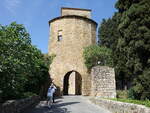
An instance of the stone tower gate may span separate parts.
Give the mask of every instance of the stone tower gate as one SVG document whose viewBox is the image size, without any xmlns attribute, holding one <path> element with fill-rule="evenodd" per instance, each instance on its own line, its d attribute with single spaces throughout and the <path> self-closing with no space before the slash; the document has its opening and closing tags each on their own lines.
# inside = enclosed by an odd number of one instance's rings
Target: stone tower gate
<svg viewBox="0 0 150 113">
<path fill-rule="evenodd" d="M 51 78 L 55 79 L 54 80 L 54 83 L 60 88 L 61 94 L 68 94 L 68 91 L 73 92 L 75 94 L 90 95 L 91 89 L 91 77 L 90 75 L 87 71 L 87 69 L 84 64 L 83 53 L 83 48 L 96 43 L 96 31 L 97 23 L 91 19 L 91 10 L 84 9 L 68 8 L 62 8 L 61 11 L 61 16 L 53 19 L 49 21 L 50 29 L 49 48 L 48 46 L 49 54 L 49 55 L 53 54 L 57 55 L 56 56 L 53 61 L 50 68 L 50 72 Z M 75 82 L 70 82 L 71 78 Z"/>
</svg>

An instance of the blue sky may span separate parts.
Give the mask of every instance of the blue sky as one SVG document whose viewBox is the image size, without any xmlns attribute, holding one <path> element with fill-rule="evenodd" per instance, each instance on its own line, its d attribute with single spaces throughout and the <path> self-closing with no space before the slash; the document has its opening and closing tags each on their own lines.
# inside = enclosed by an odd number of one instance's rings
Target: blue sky
<svg viewBox="0 0 150 113">
<path fill-rule="evenodd" d="M 44 53 L 47 53 L 48 51 L 49 28 L 48 21 L 56 17 L 60 16 L 60 11 L 61 7 L 67 7 L 78 8 L 91 9 L 92 11 L 92 19 L 96 21 L 99 24 L 102 20 L 103 18 L 107 18 L 112 17 L 112 16 L 116 10 L 114 7 L 115 4 L 117 0 L 0 0 L 0 24 L 5 25 L 7 25 L 14 21 L 15 21 L 19 24 L 24 24 L 31 37 L 32 43 L 34 45 L 38 48 Z"/>
</svg>

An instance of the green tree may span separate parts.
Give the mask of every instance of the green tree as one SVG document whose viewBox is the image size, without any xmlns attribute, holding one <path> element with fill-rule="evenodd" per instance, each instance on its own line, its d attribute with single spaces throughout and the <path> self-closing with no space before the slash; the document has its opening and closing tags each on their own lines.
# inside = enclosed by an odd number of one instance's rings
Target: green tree
<svg viewBox="0 0 150 113">
<path fill-rule="evenodd" d="M 115 13 L 113 17 L 108 19 L 103 19 L 103 20 L 100 26 L 98 31 L 99 45 L 105 46 L 111 49 L 115 49 L 113 48 L 115 47 L 119 37 L 120 37 L 120 36 L 119 32 L 117 28 L 120 22 L 120 18 L 121 18 L 119 13 Z"/>
<path fill-rule="evenodd" d="M 150 84 L 149 86 L 150 82 L 150 72 L 149 68 L 147 69 L 145 69 L 143 73 L 141 74 L 143 75 L 139 75 L 139 77 L 135 79 L 135 82 L 133 83 L 135 83 L 133 88 L 132 88 L 135 93 L 134 94 L 133 98 L 136 99 L 142 99 L 140 100 L 149 99 L 150 101 Z"/>
<path fill-rule="evenodd" d="M 99 43 L 100 41 L 99 45 L 103 46 L 107 46 L 106 47 L 111 49 L 112 51 L 112 57 L 111 55 L 113 62 L 113 66 L 115 69 L 117 84 L 117 88 L 122 89 L 124 89 L 126 87 L 128 80 L 129 82 L 130 76 L 126 73 L 128 73 L 128 70 L 125 65 L 126 59 L 126 54 L 124 54 L 124 51 L 120 45 L 121 44 L 124 42 L 120 39 L 121 35 L 118 29 L 119 23 L 120 25 L 121 18 L 121 14 L 117 12 L 117 13 L 114 14 L 113 17 L 106 20 L 107 19 L 104 19 L 99 28 L 98 37 L 99 35 Z"/>
<path fill-rule="evenodd" d="M 50 85 L 52 81 L 49 74 L 48 70 L 50 69 L 50 65 L 55 57 L 57 56 L 53 54 L 50 56 L 47 54 L 43 54 L 44 56 L 44 63 L 45 65 L 41 67 L 41 69 L 43 76 L 47 76 L 45 77 L 44 78 L 41 83 L 43 83 L 39 86 L 41 86 L 40 89 L 40 94 L 39 95 L 43 98 L 45 98 L 47 95 L 47 90 Z"/>
<path fill-rule="evenodd" d="M 26 92 L 30 92 L 34 93 L 39 94 L 40 92 L 41 85 L 45 83 L 45 81 L 49 75 L 48 74 L 49 66 L 52 61 L 52 58 L 48 58 L 46 59 L 50 59 L 49 62 L 45 59 L 44 55 L 36 47 L 31 45 L 31 40 L 29 35 L 23 25 L 17 24 L 14 22 L 7 26 L 4 26 L 0 25 L 0 62 L 0 95 L 3 100 L 19 98 L 23 97 Z"/>
<path fill-rule="evenodd" d="M 112 36 L 111 32 L 109 28 L 110 28 L 112 24 L 112 20 L 109 18 L 108 20 L 104 19 L 103 19 L 98 31 L 99 44 L 107 47 L 110 48 L 112 43 L 110 43 L 114 40 L 112 40 Z"/>
<path fill-rule="evenodd" d="M 1 53 L 0 58 L 0 91 L 1 89 L 3 99 L 7 99 L 9 97 L 15 98 L 21 95 L 19 94 L 22 93 L 24 91 L 23 87 L 27 79 L 25 76 L 21 76 L 25 74 L 27 69 L 28 69 L 28 63 L 26 62 L 28 58 L 29 57 L 25 57 L 27 48 L 25 47 L 29 47 L 26 45 L 30 45 L 31 41 L 28 34 L 22 25 L 17 25 L 16 23 L 12 23 L 12 24 L 8 26 L 4 26 L 0 25 L 0 55 Z"/>
<path fill-rule="evenodd" d="M 86 65 L 88 69 L 90 69 L 94 66 L 98 65 L 105 66 L 112 66 L 112 62 L 111 55 L 112 51 L 109 49 L 105 47 L 101 47 L 97 45 L 91 45 L 93 46 L 86 47 L 84 50 L 83 54 L 85 61 L 85 65 Z"/>
<path fill-rule="evenodd" d="M 148 76 L 146 69 L 150 69 L 149 65 L 150 65 L 149 58 L 150 60 L 150 16 L 149 18 L 150 11 L 149 7 L 150 5 L 150 1 L 148 0 L 118 0 L 116 7 L 118 8 L 119 12 L 121 15 L 121 21 L 118 27 L 121 36 L 119 39 L 117 46 L 118 50 L 117 52 L 122 52 L 122 59 L 124 59 L 123 63 L 125 68 L 125 74 L 130 77 L 130 81 L 133 82 L 135 79 L 135 84 L 134 82 L 135 87 L 141 86 L 137 81 L 141 80 L 142 82 L 142 78 L 147 78 L 148 81 L 150 81 L 150 77 L 149 79 L 146 77 L 144 76 Z M 145 92 L 146 90 L 150 91 L 150 89 L 142 90 L 145 86 L 143 84 L 141 90 Z M 140 96 L 137 98 L 141 98 L 143 99 L 145 98 L 141 95 L 137 95 Z M 137 90 L 134 90 L 134 91 L 138 93 Z M 144 97 L 147 98 L 147 96 Z"/>
</svg>

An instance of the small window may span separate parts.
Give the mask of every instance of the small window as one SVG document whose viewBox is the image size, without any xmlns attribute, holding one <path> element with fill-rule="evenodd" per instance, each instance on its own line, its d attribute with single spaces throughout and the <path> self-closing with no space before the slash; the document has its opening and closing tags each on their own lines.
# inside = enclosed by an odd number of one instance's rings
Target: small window
<svg viewBox="0 0 150 113">
<path fill-rule="evenodd" d="M 58 35 L 58 41 L 61 41 L 62 39 L 62 35 Z"/>
<path fill-rule="evenodd" d="M 85 15 L 82 17 L 89 18 L 87 17 L 89 16 Z"/>
<path fill-rule="evenodd" d="M 62 39 L 62 30 L 59 30 L 58 33 L 58 41 L 61 41 Z"/>
</svg>

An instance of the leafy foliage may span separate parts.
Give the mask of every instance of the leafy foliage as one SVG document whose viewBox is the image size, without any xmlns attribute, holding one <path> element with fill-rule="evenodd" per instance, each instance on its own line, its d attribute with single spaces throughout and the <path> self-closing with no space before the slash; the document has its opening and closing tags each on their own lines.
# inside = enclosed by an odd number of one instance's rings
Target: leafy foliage
<svg viewBox="0 0 150 113">
<path fill-rule="evenodd" d="M 23 94 L 23 98 L 29 98 L 27 97 L 37 96 L 37 94 L 30 92 L 26 92 Z"/>
<path fill-rule="evenodd" d="M 126 73 L 128 73 L 128 69 L 125 67 L 126 57 L 125 58 L 126 54 L 125 55 L 124 51 L 119 45 L 123 43 L 124 42 L 120 39 L 121 35 L 118 29 L 118 27 L 120 23 L 121 19 L 121 15 L 119 13 L 115 13 L 113 17 L 108 19 L 104 19 L 102 23 L 99 28 L 98 36 L 99 40 L 99 45 L 108 47 L 109 48 L 112 50 L 112 54 L 113 66 L 115 69 L 116 74 L 117 82 L 117 88 L 122 89 L 124 88 L 124 86 L 131 77 Z M 119 81 L 120 84 L 118 84 Z M 121 80 L 121 84 L 120 82 Z"/>
<path fill-rule="evenodd" d="M 99 65 L 105 66 L 104 65 L 108 66 L 112 66 L 111 51 L 111 50 L 105 47 L 101 47 L 97 45 L 93 45 L 91 46 L 90 46 L 84 49 L 84 53 L 83 51 L 85 62 L 85 64 L 89 70 L 90 69 L 94 66 Z"/>
<path fill-rule="evenodd" d="M 24 92 L 30 92 L 38 94 L 40 90 L 40 86 L 44 83 L 48 75 L 49 66 L 47 66 L 51 63 L 46 64 L 44 58 L 44 57 L 40 50 L 39 50 L 34 46 L 31 45 L 31 40 L 28 33 L 27 32 L 23 25 L 17 24 L 14 22 L 7 26 L 4 26 L 0 25 L 0 55 L 0 82 L 0 86 L 1 96 L 3 100 L 17 98 L 21 98 L 24 94 Z M 52 60 L 48 61 L 51 62 L 51 61 Z"/>
<path fill-rule="evenodd" d="M 120 36 L 120 35 L 117 28 L 119 24 L 120 20 L 120 15 L 119 13 L 115 13 L 113 17 L 108 19 L 103 19 L 103 20 L 100 26 L 98 31 L 99 45 L 105 46 L 112 49 L 114 48 L 116 44 L 118 39 Z"/>
<path fill-rule="evenodd" d="M 150 55 L 150 22 L 149 24 L 150 19 L 149 17 L 150 11 L 149 7 L 150 5 L 150 1 L 148 0 L 143 0 L 139 1 L 137 0 L 135 3 L 135 0 L 126 0 L 126 2 L 124 1 L 119 0 L 117 4 L 117 5 L 122 16 L 121 21 L 118 27 L 121 36 L 119 40 L 123 42 L 117 44 L 118 48 L 122 49 L 125 56 L 122 56 L 123 59 L 125 59 L 124 62 L 124 66 L 127 70 L 129 72 L 125 74 L 127 75 L 127 74 L 131 77 L 131 81 L 134 81 L 134 88 L 133 88 L 137 95 L 137 97 L 135 94 L 135 98 L 139 99 L 143 99 L 150 98 L 147 94 L 149 94 L 146 92 L 150 92 L 150 88 L 144 88 L 148 86 L 144 82 L 148 81 L 146 82 L 150 81 L 149 75 L 146 73 L 150 73 L 146 70 L 149 70 L 150 68 L 150 61 L 149 63 Z M 139 92 L 143 92 L 142 94 Z"/>
<path fill-rule="evenodd" d="M 128 88 L 131 88 L 130 92 L 130 96 L 135 99 L 148 99 L 150 98 L 149 94 L 150 90 L 150 87 L 146 84 L 148 84 L 150 80 L 149 74 L 150 66 L 150 16 L 149 18 L 150 11 L 149 7 L 150 5 L 150 1 L 148 0 L 119 0 L 116 4 L 116 8 L 117 8 L 119 12 L 115 13 L 115 15 L 111 18 L 107 20 L 103 20 L 103 21 L 99 29 L 99 33 L 100 45 L 105 46 L 111 49 L 112 49 L 112 57 L 117 77 L 117 81 L 120 80 L 122 81 L 121 85 L 122 84 Z"/>
<path fill-rule="evenodd" d="M 24 57 L 24 56 L 26 53 L 27 48 L 29 48 L 30 47 L 26 45 L 30 45 L 31 41 L 29 37 L 29 34 L 27 33 L 22 25 L 16 25 L 16 23 L 13 23 L 9 26 L 0 26 L 0 51 L 1 55 L 0 56 L 0 79 L 0 90 L 2 91 L 3 97 L 4 99 L 8 97 L 16 97 L 20 96 L 20 93 L 24 91 L 23 87 L 27 79 L 24 75 L 23 77 L 22 74 L 26 73 L 26 71 L 28 68 L 29 63 L 25 61 L 28 61 L 28 57 Z M 27 52 L 28 54 L 28 51 Z"/>
<path fill-rule="evenodd" d="M 142 75 L 141 75 L 137 78 L 135 80 L 134 85 L 130 90 L 129 95 L 130 93 L 129 98 L 134 99 L 138 99 L 142 100 L 149 99 L 150 101 L 150 95 L 149 97 L 150 93 L 150 84 L 149 86 L 150 82 L 150 79 L 149 81 L 150 77 L 150 70 L 145 70 Z"/>
<path fill-rule="evenodd" d="M 128 98 L 128 90 L 118 90 L 116 91 L 117 95 L 116 96 L 117 98 L 126 99 Z"/>
</svg>

